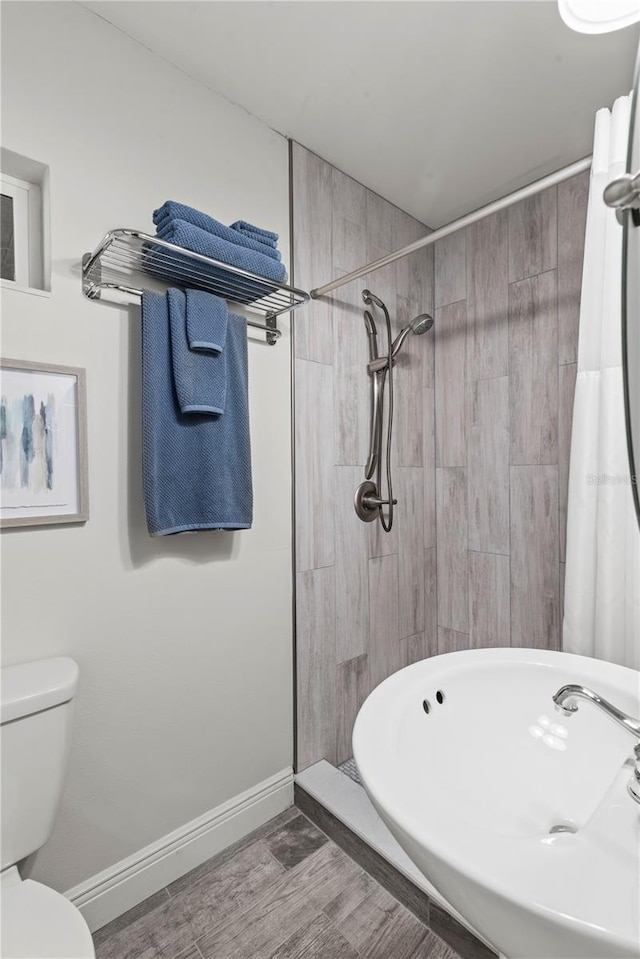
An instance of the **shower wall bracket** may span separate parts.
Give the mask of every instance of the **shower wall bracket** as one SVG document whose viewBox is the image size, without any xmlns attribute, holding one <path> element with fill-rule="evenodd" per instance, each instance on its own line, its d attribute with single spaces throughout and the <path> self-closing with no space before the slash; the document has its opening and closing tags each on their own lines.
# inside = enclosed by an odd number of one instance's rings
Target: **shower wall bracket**
<svg viewBox="0 0 640 959">
<path fill-rule="evenodd" d="M 265 322 L 259 322 L 247 316 L 247 325 L 264 332 L 268 345 L 274 345 L 282 335 L 277 325 L 277 317 L 292 311 L 309 302 L 309 294 L 296 288 L 281 284 L 209 257 L 199 254 L 136 230 L 120 228 L 108 232 L 93 252 L 82 256 L 82 291 L 84 296 L 92 300 L 102 299 L 105 293 L 121 294 L 127 297 L 139 299 L 145 291 L 165 291 L 169 286 L 205 290 L 221 297 L 250 314 L 260 314 Z"/>
</svg>

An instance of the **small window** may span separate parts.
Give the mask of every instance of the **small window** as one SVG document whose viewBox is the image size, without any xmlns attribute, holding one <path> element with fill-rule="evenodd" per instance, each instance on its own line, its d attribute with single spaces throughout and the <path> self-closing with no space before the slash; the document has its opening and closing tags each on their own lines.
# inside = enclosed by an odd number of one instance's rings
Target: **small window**
<svg viewBox="0 0 640 959">
<path fill-rule="evenodd" d="M 2 173 L 0 177 L 0 183 L 2 207 L 2 234 L 1 238 L 2 254 L 2 279 L 13 281 L 19 285 L 27 287 L 37 285 L 30 282 L 29 257 L 29 199 L 30 189 L 39 189 L 26 182 Z"/>
<path fill-rule="evenodd" d="M 43 195 L 48 187 L 48 168 L 41 164 L 2 148 L 0 163 L 0 280 L 4 286 L 31 291 L 49 289 L 48 272 L 45 268 L 45 211 L 43 207 Z"/>
</svg>

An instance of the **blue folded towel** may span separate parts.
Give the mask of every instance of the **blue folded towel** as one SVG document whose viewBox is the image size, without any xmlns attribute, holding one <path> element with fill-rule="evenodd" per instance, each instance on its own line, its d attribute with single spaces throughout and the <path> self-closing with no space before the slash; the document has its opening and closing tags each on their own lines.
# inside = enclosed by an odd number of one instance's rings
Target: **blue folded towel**
<svg viewBox="0 0 640 959">
<path fill-rule="evenodd" d="M 252 486 L 249 423 L 246 320 L 230 312 L 228 319 L 227 338 L 224 352 L 227 386 L 226 410 L 222 416 L 200 413 L 181 413 L 173 382 L 168 296 L 164 294 L 144 292 L 142 300 L 143 471 L 144 498 L 148 529 L 151 535 L 164 535 L 191 530 L 224 528 L 233 529 L 250 528 L 252 524 Z M 217 358 L 209 356 L 209 361 L 218 362 Z"/>
<path fill-rule="evenodd" d="M 260 235 L 265 238 L 263 242 L 270 241 L 276 243 L 279 238 L 279 234 L 265 230 L 255 225 L 243 220 L 239 220 L 231 224 L 230 228 L 240 232 L 247 232 Z"/>
<path fill-rule="evenodd" d="M 244 237 L 254 240 L 269 248 L 276 249 L 278 240 L 271 240 L 258 234 L 252 232 L 248 230 L 238 230 L 237 232 Z"/>
<path fill-rule="evenodd" d="M 199 286 L 198 276 L 204 274 L 210 279 L 214 292 L 223 297 L 243 303 L 249 303 L 268 294 L 270 289 L 251 279 L 230 273 L 221 268 L 199 263 L 158 246 L 149 245 L 144 249 L 143 258 L 145 268 L 164 279 L 171 280 L 183 286 Z M 173 244 L 213 258 L 264 277 L 278 283 L 286 281 L 286 270 L 283 264 L 254 251 L 232 243 L 179 219 L 173 221 L 170 230 L 161 238 Z"/>
<path fill-rule="evenodd" d="M 277 260 L 281 261 L 281 254 L 269 244 L 265 244 L 261 239 L 242 234 L 207 215 L 195 209 L 175 201 L 166 201 L 161 207 L 153 212 L 153 221 L 156 226 L 156 234 L 162 238 L 166 238 L 165 234 L 174 220 L 181 220 L 219 237 L 231 243 L 235 243 Z"/>
<path fill-rule="evenodd" d="M 214 414 L 221 414 L 225 411 L 226 381 L 225 357 L 217 354 L 196 351 L 190 348 L 187 333 L 189 313 L 194 307 L 193 297 L 189 300 L 189 294 L 195 293 L 206 297 L 210 295 L 199 291 L 171 289 L 167 291 L 169 316 L 173 378 L 177 400 L 182 413 L 199 412 Z"/>
</svg>

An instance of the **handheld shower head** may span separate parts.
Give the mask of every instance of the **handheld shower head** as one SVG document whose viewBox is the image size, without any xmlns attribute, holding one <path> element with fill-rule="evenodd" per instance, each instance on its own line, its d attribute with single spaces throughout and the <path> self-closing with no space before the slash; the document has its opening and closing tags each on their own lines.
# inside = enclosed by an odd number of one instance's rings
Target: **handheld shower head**
<svg viewBox="0 0 640 959">
<path fill-rule="evenodd" d="M 381 299 L 366 288 L 362 293 L 362 297 L 365 304 L 368 305 L 374 304 L 376 306 L 380 309 L 385 310 L 385 306 Z"/>
<path fill-rule="evenodd" d="M 368 310 L 364 310 L 364 323 L 369 343 L 370 355 L 370 360 L 373 361 L 378 358 L 377 337 L 377 328 L 372 315 Z"/>
<path fill-rule="evenodd" d="M 391 348 L 391 356 L 393 360 L 400 350 L 406 338 L 409 334 L 418 335 L 422 335 L 432 328 L 434 321 L 432 317 L 428 314 L 420 314 L 411 320 L 409 324 L 403 328 L 393 342 Z"/>
<path fill-rule="evenodd" d="M 412 319 L 409 326 L 414 335 L 421 335 L 431 329 L 434 323 L 433 319 L 430 315 L 425 313 L 426 314 L 421 314 Z"/>
</svg>

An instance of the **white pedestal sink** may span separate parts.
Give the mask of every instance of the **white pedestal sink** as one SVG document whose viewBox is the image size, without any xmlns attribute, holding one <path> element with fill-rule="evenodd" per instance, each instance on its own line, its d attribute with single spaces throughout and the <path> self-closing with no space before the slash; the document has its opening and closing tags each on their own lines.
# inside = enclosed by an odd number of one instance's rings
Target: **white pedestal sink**
<svg viewBox="0 0 640 959">
<path fill-rule="evenodd" d="M 640 959 L 640 806 L 627 794 L 635 738 L 589 703 L 580 702 L 578 712 L 569 718 L 557 713 L 551 695 L 570 682 L 590 687 L 625 712 L 640 716 L 640 675 L 633 670 L 588 658 L 544 650 L 496 648 L 464 651 L 433 657 L 395 673 L 372 692 L 358 714 L 353 737 L 354 755 L 363 782 L 377 810 L 402 847 L 436 889 L 508 959 Z"/>
</svg>

